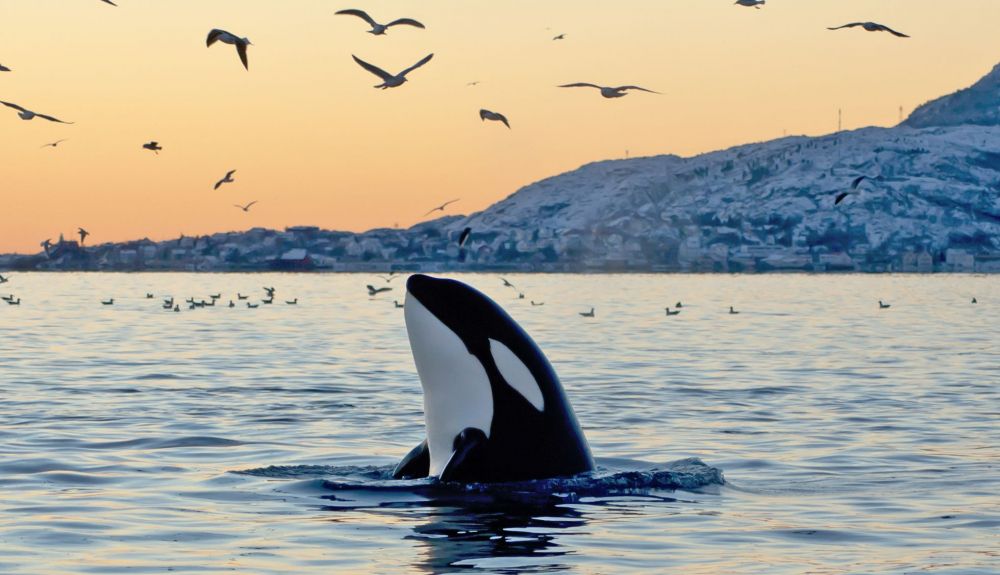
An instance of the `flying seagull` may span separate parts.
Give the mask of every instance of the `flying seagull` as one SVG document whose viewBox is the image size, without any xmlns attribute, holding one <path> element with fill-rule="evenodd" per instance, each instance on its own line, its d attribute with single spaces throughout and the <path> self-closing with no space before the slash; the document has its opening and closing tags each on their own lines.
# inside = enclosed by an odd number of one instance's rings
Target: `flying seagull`
<svg viewBox="0 0 1000 575">
<path fill-rule="evenodd" d="M 888 32 L 898 37 L 909 38 L 908 35 L 898 32 L 884 25 L 873 22 L 855 22 L 836 27 L 831 27 L 827 30 L 838 30 L 846 28 L 861 27 L 866 31 L 871 32 Z"/>
<path fill-rule="evenodd" d="M 461 233 L 458 242 L 460 248 L 464 246 L 470 236 L 472 231 L 471 227 L 466 227 Z"/>
<path fill-rule="evenodd" d="M 565 33 L 560 33 L 562 34 L 557 35 L 552 38 L 553 41 L 557 40 L 561 40 L 565 39 Z"/>
<path fill-rule="evenodd" d="M 849 194 L 850 196 L 850 192 L 839 192 L 835 197 L 834 205 L 839 205 Z"/>
<path fill-rule="evenodd" d="M 839 192 L 835 197 L 835 201 L 834 205 L 839 205 L 846 197 L 852 193 L 857 190 L 861 183 L 867 179 L 872 179 L 865 175 L 862 175 L 857 177 L 852 181 L 851 186 L 851 191 Z M 874 179 L 882 179 L 878 177 Z"/>
<path fill-rule="evenodd" d="M 39 148 L 51 147 L 55 148 L 56 147 L 61 143 L 68 140 L 69 139 L 61 139 L 54 142 L 45 144 Z"/>
<path fill-rule="evenodd" d="M 223 184 L 227 183 L 231 183 L 235 181 L 232 177 L 236 170 L 235 169 L 227 172 L 224 178 L 219 180 L 214 186 L 213 190 L 218 190 Z"/>
<path fill-rule="evenodd" d="M 423 29 L 425 26 L 421 23 L 413 19 L 407 18 L 400 18 L 383 25 L 378 23 L 365 12 L 358 9 L 346 9 L 335 12 L 338 15 L 351 15 L 359 17 L 368 23 L 372 28 L 367 32 L 374 35 L 385 35 L 389 27 L 397 25 L 408 25 Z"/>
<path fill-rule="evenodd" d="M 218 29 L 213 29 L 208 33 L 207 40 L 207 46 L 210 47 L 217 41 L 235 46 L 241 61 L 248 71 L 247 46 L 253 44 L 247 37 L 242 38 L 224 30 Z"/>
<path fill-rule="evenodd" d="M 103 1 L 103 2 L 113 6 L 117 7 L 117 4 L 110 0 L 100 0 Z"/>
<path fill-rule="evenodd" d="M 510 282 L 505 278 L 501 277 L 500 279 L 501 279 L 505 287 L 509 287 L 515 289 L 517 288 Z"/>
<path fill-rule="evenodd" d="M 426 216 L 436 211 L 441 211 L 443 212 L 446 207 L 451 204 L 459 201 L 459 199 L 455 199 L 446 202 L 443 204 L 430 210 L 423 215 Z"/>
<path fill-rule="evenodd" d="M 381 287 L 377 288 L 369 284 L 366 286 L 370 297 L 378 294 L 383 292 L 392 291 L 393 288 L 389 287 Z"/>
<path fill-rule="evenodd" d="M 86 237 L 90 235 L 88 231 L 81 227 L 78 228 L 78 233 L 80 237 L 80 244 L 82 245 L 85 241 Z"/>
<path fill-rule="evenodd" d="M 259 202 L 256 201 L 251 201 L 251 202 L 247 204 L 244 206 L 238 205 L 234 205 L 234 207 L 238 207 L 239 208 L 245 212 L 249 212 L 249 208 L 255 204 Z"/>
<path fill-rule="evenodd" d="M 0 72 L 10 72 L 11 70 L 10 68 L 3 65 L 0 65 Z"/>
<path fill-rule="evenodd" d="M 761 9 L 759 8 L 766 3 L 766 0 L 737 0 L 734 4 L 747 7 L 753 7 L 757 9 Z"/>
<path fill-rule="evenodd" d="M 153 151 L 158 155 L 158 152 L 163 149 L 157 141 L 152 141 L 142 145 L 142 148 Z"/>
<path fill-rule="evenodd" d="M 627 90 L 637 90 L 656 94 L 660 93 L 637 86 L 631 85 L 612 87 L 604 87 L 589 83 L 572 83 L 558 86 L 562 88 L 581 87 L 590 87 L 599 89 L 601 94 L 605 98 L 618 98 L 627 95 Z"/>
<path fill-rule="evenodd" d="M 0 284 L 6 283 L 10 280 L 2 275 L 0 275 Z"/>
<path fill-rule="evenodd" d="M 434 53 L 428 55 L 412 66 L 395 75 L 392 75 L 379 68 L 360 59 L 356 56 L 352 55 L 353 58 L 361 67 L 382 79 L 383 83 L 373 87 L 384 89 L 396 87 L 400 86 L 407 81 L 406 74 L 422 66 L 431 60 Z"/>
<path fill-rule="evenodd" d="M 479 112 L 480 119 L 484 121 L 486 120 L 497 121 L 501 122 L 510 129 L 510 125 L 507 119 L 503 114 L 484 109 L 481 109 Z"/>
<path fill-rule="evenodd" d="M 23 120 L 31 120 L 37 117 L 53 122 L 68 124 L 72 124 L 72 122 L 65 122 L 54 117 L 34 112 L 26 109 L 18 105 L 4 101 L 0 101 L 3 105 L 13 109 L 18 110 L 18 116 Z"/>
<path fill-rule="evenodd" d="M 477 80 L 477 81 L 468 82 L 467 85 L 468 87 L 476 86 L 481 83 L 481 82 Z"/>
</svg>

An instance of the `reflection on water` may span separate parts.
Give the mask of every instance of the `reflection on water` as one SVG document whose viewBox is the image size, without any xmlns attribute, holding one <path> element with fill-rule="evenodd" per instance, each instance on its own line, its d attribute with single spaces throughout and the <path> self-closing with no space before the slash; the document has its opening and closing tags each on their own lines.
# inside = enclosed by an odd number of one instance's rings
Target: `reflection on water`
<svg viewBox="0 0 1000 575">
<path fill-rule="evenodd" d="M 400 290 L 369 299 L 366 275 L 13 274 L 3 289 L 22 297 L 22 305 L 0 307 L 0 574 L 158 573 L 519 572 L 744 574 L 857 573 L 995 574 L 998 570 L 1000 423 L 1000 278 L 972 276 L 511 276 L 527 298 L 521 301 L 492 274 L 461 276 L 496 297 L 547 352 L 561 378 L 598 461 L 612 469 L 606 483 L 564 483 L 549 489 L 445 489 L 427 484 L 384 486 L 384 471 L 423 437 L 422 399 L 399 310 L 392 305 Z M 278 287 L 276 302 L 298 298 L 300 304 L 167 311 L 144 295 L 207 298 L 210 293 L 263 295 L 260 285 Z M 698 485 L 649 484 L 649 464 L 693 457 L 725 471 L 727 485 L 698 489 Z M 667 318 L 662 307 L 683 301 L 683 313 Z M 594 306 L 596 318 L 578 316 Z"/>
</svg>

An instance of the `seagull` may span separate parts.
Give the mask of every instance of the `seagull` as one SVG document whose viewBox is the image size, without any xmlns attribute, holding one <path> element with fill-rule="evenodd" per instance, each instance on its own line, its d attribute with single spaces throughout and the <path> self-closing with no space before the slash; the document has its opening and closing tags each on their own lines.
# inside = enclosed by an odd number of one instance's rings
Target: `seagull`
<svg viewBox="0 0 1000 575">
<path fill-rule="evenodd" d="M 976 297 L 974 297 L 971 299 L 971 303 L 973 304 L 977 304 L 978 302 Z M 1 281 L 0 283 L 2 283 Z"/>
<path fill-rule="evenodd" d="M 18 116 L 23 120 L 31 120 L 37 117 L 53 122 L 68 124 L 72 124 L 74 122 L 65 122 L 54 117 L 34 112 L 26 109 L 16 104 L 4 101 L 0 101 L 3 105 L 13 109 L 18 110 Z"/>
<path fill-rule="evenodd" d="M 873 22 L 855 22 L 836 27 L 829 27 L 828 30 L 838 30 L 846 28 L 861 27 L 866 31 L 871 32 L 888 32 L 898 37 L 909 38 L 908 35 L 898 32 L 884 25 Z"/>
<path fill-rule="evenodd" d="M 862 175 L 857 177 L 852 181 L 851 186 L 851 192 L 842 192 L 838 193 L 835 197 L 835 201 L 834 205 L 838 205 L 840 203 L 849 195 L 858 188 L 863 181 L 872 179 L 865 175 Z M 881 179 L 880 177 L 875 179 Z"/>
<path fill-rule="evenodd" d="M 45 144 L 39 148 L 51 147 L 55 148 L 56 147 L 61 143 L 68 140 L 69 139 L 61 139 L 54 142 Z"/>
<path fill-rule="evenodd" d="M 372 285 L 366 285 L 369 295 L 370 296 L 374 296 L 380 293 L 390 291 L 394 288 L 388 287 L 382 287 L 376 288 Z"/>
<path fill-rule="evenodd" d="M 268 297 L 273 299 L 276 289 L 277 288 L 271 287 L 264 287 L 262 288 L 268 295 Z"/>
<path fill-rule="evenodd" d="M 589 318 L 595 317 L 595 311 L 593 307 L 592 307 L 589 312 L 579 312 L 579 315 L 583 317 L 591 317 Z"/>
<path fill-rule="evenodd" d="M 218 190 L 223 184 L 228 183 L 232 183 L 235 181 L 232 177 L 236 170 L 235 169 L 227 172 L 224 178 L 218 181 L 214 186 L 213 190 Z"/>
<path fill-rule="evenodd" d="M 480 119 L 484 121 L 486 120 L 497 121 L 501 122 L 510 129 L 510 125 L 507 119 L 503 114 L 484 109 L 481 109 L 479 112 Z"/>
<path fill-rule="evenodd" d="M 666 315 L 667 316 L 673 316 L 677 315 L 681 313 L 680 310 L 671 311 L 669 307 L 667 307 L 666 309 L 665 307 Z"/>
<path fill-rule="evenodd" d="M 505 287 L 509 287 L 515 289 L 517 288 L 510 282 L 505 278 L 501 277 L 500 279 L 501 279 Z"/>
<path fill-rule="evenodd" d="M 103 1 L 103 2 L 113 6 L 117 7 L 117 4 L 110 0 L 100 0 Z"/>
<path fill-rule="evenodd" d="M 235 303 L 231 300 L 230 299 L 228 306 L 229 308 L 233 308 L 235 307 Z"/>
<path fill-rule="evenodd" d="M 879 309 L 887 309 L 891 307 L 891 304 L 883 303 L 883 301 L 881 300 L 879 300 Z"/>
<path fill-rule="evenodd" d="M 681 308 L 683 307 L 682 302 L 678 301 L 675 305 L 674 307 L 677 308 Z"/>
<path fill-rule="evenodd" d="M 759 8 L 766 3 L 766 0 L 737 0 L 734 4 L 749 7 L 753 7 L 757 9 L 761 9 Z"/>
<path fill-rule="evenodd" d="M 239 293 L 238 292 L 237 296 L 239 300 L 244 300 L 248 299 L 249 296 L 243 295 Z"/>
<path fill-rule="evenodd" d="M 9 294 L 11 295 L 0 297 L 0 299 L 1 299 L 8 302 L 12 301 L 16 298 L 15 297 L 13 294 Z"/>
<path fill-rule="evenodd" d="M 569 84 L 557 86 L 562 88 L 581 87 L 590 87 L 599 89 L 601 94 L 605 98 L 618 98 L 627 95 L 627 90 L 638 90 L 650 93 L 658 94 L 660 93 L 637 86 L 631 85 L 612 87 L 604 87 L 589 83 L 573 83 Z"/>
<path fill-rule="evenodd" d="M 114 304 L 114 300 L 115 299 L 111 298 L 107 300 L 102 300 L 101 303 L 103 305 L 109 306 Z"/>
<path fill-rule="evenodd" d="M 292 300 L 286 300 L 285 304 L 286 303 L 288 305 L 297 305 L 298 301 L 298 298 L 296 298 Z"/>
<path fill-rule="evenodd" d="M 255 309 L 259 307 L 259 304 L 253 304 L 249 302 L 247 302 L 247 308 L 251 309 Z"/>
<path fill-rule="evenodd" d="M 397 25 L 408 25 L 423 29 L 426 27 L 423 24 L 413 19 L 407 18 L 400 18 L 383 25 L 378 23 L 365 12 L 358 9 L 346 9 L 335 12 L 338 15 L 351 15 L 356 16 L 366 21 L 372 28 L 368 33 L 375 35 L 385 35 L 389 27 Z"/>
<path fill-rule="evenodd" d="M 557 40 L 561 40 L 565 39 L 565 33 L 560 33 L 562 34 L 557 35 L 552 38 L 553 41 Z"/>
<path fill-rule="evenodd" d="M 45 252 L 47 256 L 48 254 L 52 244 L 51 239 L 47 239 L 40 243 L 41 248 L 42 246 L 44 251 Z"/>
<path fill-rule="evenodd" d="M 157 141 L 152 141 L 142 145 L 142 148 L 153 151 L 158 155 L 158 152 L 163 149 Z"/>
<path fill-rule="evenodd" d="M 387 282 L 385 283 L 390 283 L 395 279 L 401 276 L 394 275 L 394 272 L 390 272 L 388 276 L 380 275 L 376 276 L 378 277 L 385 280 Z"/>
<path fill-rule="evenodd" d="M 434 53 L 428 55 L 412 66 L 395 75 L 390 74 L 379 68 L 360 59 L 356 56 L 352 55 L 352 57 L 361 67 L 382 79 L 383 83 L 373 87 L 377 88 L 386 89 L 400 86 L 407 81 L 406 74 L 422 66 L 431 60 Z"/>
<path fill-rule="evenodd" d="M 400 303 L 398 300 L 394 300 L 394 307 L 397 309 L 401 309 L 405 307 L 405 305 Z"/>
<path fill-rule="evenodd" d="M 247 46 L 253 43 L 246 37 L 241 38 L 229 32 L 219 29 L 213 29 L 208 33 L 206 45 L 210 48 L 217 40 L 235 46 L 241 61 L 248 71 Z"/>
<path fill-rule="evenodd" d="M 269 297 L 271 298 L 261 300 L 261 303 L 266 304 L 273 304 L 273 296 Z"/>
<path fill-rule="evenodd" d="M 215 300 L 220 299 L 221 297 L 221 293 L 217 294 L 210 294 L 210 299 Z"/>
<path fill-rule="evenodd" d="M 9 278 L 7 278 L 2 275 L 0 275 L 0 284 L 1 284 L 9 282 Z"/>
<path fill-rule="evenodd" d="M 850 196 L 850 192 L 840 192 L 835 196 L 835 200 L 834 205 L 839 205 L 849 194 Z"/>
<path fill-rule="evenodd" d="M 251 201 L 251 202 L 245 205 L 246 206 L 236 205 L 234 203 L 234 207 L 237 207 L 248 213 L 251 206 L 259 202 L 255 201 Z"/>
<path fill-rule="evenodd" d="M 478 81 L 471 81 L 473 82 L 468 82 L 467 85 L 468 86 L 470 87 L 479 85 L 482 82 Z"/>
<path fill-rule="evenodd" d="M 466 242 L 471 234 L 471 227 L 466 227 L 462 232 L 459 238 L 458 242 L 459 248 L 463 247 Z"/>
<path fill-rule="evenodd" d="M 12 298 L 6 300 L 9 305 L 20 305 L 21 301 L 20 297 L 15 300 Z"/>
<path fill-rule="evenodd" d="M 533 300 L 530 301 L 530 302 L 532 306 L 544 306 L 545 304 L 545 302 L 536 302 Z"/>
<path fill-rule="evenodd" d="M 729 314 L 734 315 L 739 314 L 740 312 L 735 310 L 732 305 L 729 309 Z"/>
<path fill-rule="evenodd" d="M 441 205 L 430 210 L 423 215 L 426 216 L 436 211 L 444 211 L 445 207 L 460 200 L 459 199 L 455 199 L 447 202 Z"/>
<path fill-rule="evenodd" d="M 0 72 L 10 72 L 11 70 L 10 68 L 2 65 L 0 65 Z"/>
<path fill-rule="evenodd" d="M 81 227 L 78 228 L 78 233 L 80 237 L 80 244 L 82 245 L 84 242 L 87 236 L 91 235 L 88 231 Z"/>
<path fill-rule="evenodd" d="M 149 299 L 154 299 L 154 294 L 146 292 L 146 298 Z"/>
</svg>

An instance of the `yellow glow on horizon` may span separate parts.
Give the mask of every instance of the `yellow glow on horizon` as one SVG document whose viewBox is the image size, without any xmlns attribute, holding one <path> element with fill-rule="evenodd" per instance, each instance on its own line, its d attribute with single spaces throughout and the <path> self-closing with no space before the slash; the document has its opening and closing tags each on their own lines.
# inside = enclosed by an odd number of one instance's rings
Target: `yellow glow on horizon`
<svg viewBox="0 0 1000 575">
<path fill-rule="evenodd" d="M 836 128 L 838 108 L 844 110 L 844 129 L 896 123 L 900 104 L 907 113 L 922 102 L 970 85 L 1000 60 L 1000 51 L 992 47 L 993 23 L 1000 20 L 1000 1 L 962 0 L 943 10 L 932 0 L 771 0 L 761 11 L 732 5 L 732 0 L 530 1 L 434 1 L 222 0 L 120 1 L 117 9 L 96 0 L 34 0 L 2 3 L 0 62 L 14 71 L 0 74 L 0 98 L 77 123 L 71 126 L 19 120 L 12 109 L 0 108 L 0 252 L 36 252 L 40 241 L 87 227 L 90 243 L 302 224 L 349 230 L 416 223 L 430 207 L 460 197 L 450 213 L 471 213 L 507 196 L 523 185 L 601 159 L 671 153 L 689 155 L 783 135 L 829 133 Z M 436 57 L 399 89 L 374 90 L 377 79 L 351 61 L 351 53 L 395 73 L 433 51 Z M 427 24 L 427 30 L 393 27 L 385 37 L 371 36 L 362 20 L 333 13 L 347 7 L 362 7 L 381 22 L 408 15 Z M 662 92 L 605 100 L 589 89 L 558 89 L 557 83 L 636 84 Z M 205 35 L 214 26 L 251 38 L 249 73 L 243 70 L 232 45 L 205 46 Z M 914 36 L 907 40 L 857 30 L 827 31 L 825 27 L 861 20 L 879 21 Z M 513 129 L 478 119 L 481 106 L 506 114 Z M 211 185 L 234 167 L 236 182 L 213 192 Z M 158 157 L 139 146 L 157 139 L 165 149 Z M 232 205 L 260 201 L 247 215 Z M 38 147 L 61 138 L 70 138 L 56 149 Z"/>
</svg>

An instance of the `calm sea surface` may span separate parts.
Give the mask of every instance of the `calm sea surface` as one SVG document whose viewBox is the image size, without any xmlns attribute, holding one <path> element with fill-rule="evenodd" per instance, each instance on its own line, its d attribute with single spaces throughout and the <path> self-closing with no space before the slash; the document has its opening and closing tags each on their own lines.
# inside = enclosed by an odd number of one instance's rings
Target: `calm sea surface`
<svg viewBox="0 0 1000 575">
<path fill-rule="evenodd" d="M 391 301 L 403 298 L 403 278 L 390 283 L 394 290 L 369 299 L 365 284 L 387 285 L 374 275 L 12 274 L 0 293 L 21 296 L 21 306 L 0 306 L 0 573 L 540 573 L 830 574 L 847 573 L 997 574 L 1000 570 L 1000 276 L 837 276 L 507 275 L 527 296 L 522 301 L 493 274 L 456 275 L 496 298 L 532 335 L 555 365 L 602 469 L 650 468 L 693 456 L 724 472 L 727 483 L 694 490 L 534 494 L 438 493 L 388 485 L 377 477 L 423 437 L 422 400 L 402 317 Z M 224 307 L 239 291 L 259 302 L 265 285 L 278 288 L 274 305 Z M 182 300 L 221 292 L 220 306 L 189 311 Z M 172 294 L 182 304 L 180 314 L 161 310 L 161 298 Z M 665 318 L 663 307 L 681 300 L 681 315 Z M 596 318 L 578 316 L 593 305 Z M 893 306 L 879 311 L 879 298 Z"/>
</svg>

